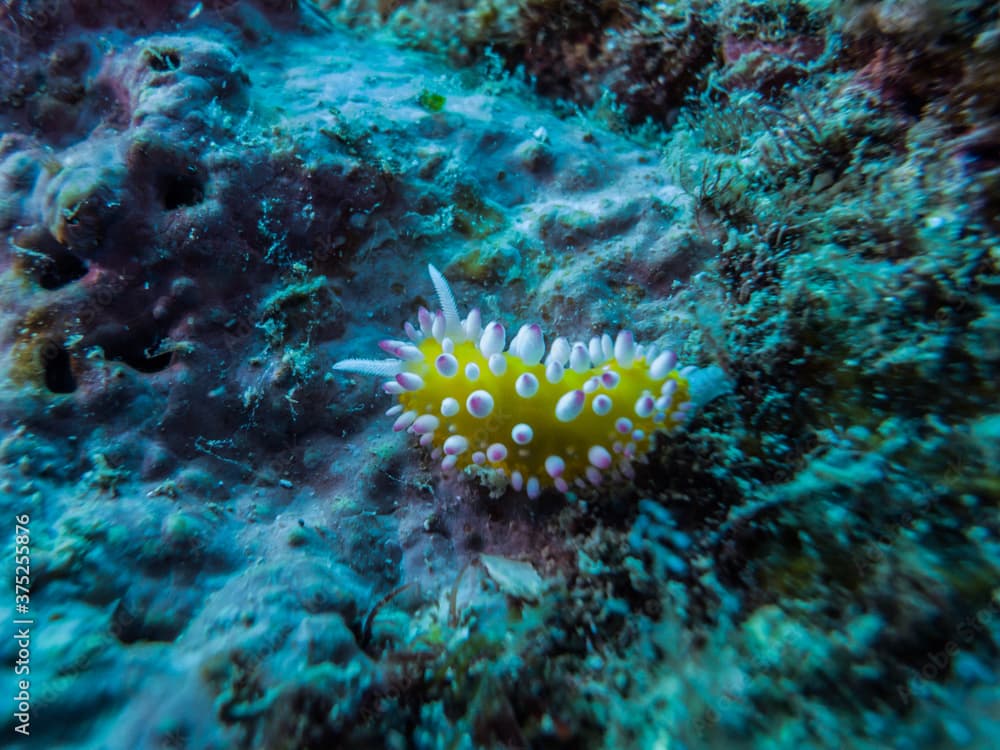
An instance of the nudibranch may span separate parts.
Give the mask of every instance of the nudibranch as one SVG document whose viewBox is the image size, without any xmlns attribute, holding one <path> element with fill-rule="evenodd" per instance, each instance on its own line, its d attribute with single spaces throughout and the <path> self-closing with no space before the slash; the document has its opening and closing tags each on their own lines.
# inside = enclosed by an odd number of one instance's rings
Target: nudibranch
<svg viewBox="0 0 1000 750">
<path fill-rule="evenodd" d="M 495 320 L 483 325 L 479 309 L 474 308 L 462 320 L 453 294 L 443 275 L 432 265 L 428 267 L 441 309 L 433 313 L 420 307 L 417 325 L 405 322 L 407 341 L 391 339 L 378 342 L 391 359 L 344 359 L 332 369 L 386 378 L 382 388 L 399 401 L 385 413 L 394 419 L 393 430 L 413 433 L 445 472 L 480 466 L 507 478 L 510 486 L 534 499 L 548 486 L 567 494 L 574 486 L 599 485 L 606 477 L 634 477 L 633 464 L 652 449 L 655 432 L 668 432 L 689 418 L 692 407 L 688 377 L 696 368 L 678 369 L 675 353 L 636 343 L 630 331 L 572 342 L 560 336 L 546 349 L 542 328 L 534 323 L 523 325 L 508 343 L 504 326 Z"/>
</svg>

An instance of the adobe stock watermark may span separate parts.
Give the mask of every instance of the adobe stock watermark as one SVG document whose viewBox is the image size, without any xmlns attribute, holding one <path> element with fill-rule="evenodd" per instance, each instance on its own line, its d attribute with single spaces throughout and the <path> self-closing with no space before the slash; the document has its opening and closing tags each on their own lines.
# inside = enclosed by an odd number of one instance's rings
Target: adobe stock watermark
<svg viewBox="0 0 1000 750">
<path fill-rule="evenodd" d="M 871 574 L 872 569 L 886 560 L 887 556 L 885 550 L 893 546 L 895 538 L 905 529 L 910 528 L 915 520 L 913 514 L 907 511 L 889 529 L 881 531 L 861 545 L 858 553 L 851 555 L 858 574 L 862 578 Z"/>
<path fill-rule="evenodd" d="M 746 707 L 751 700 L 749 691 L 755 675 L 764 674 L 775 669 L 779 662 L 781 650 L 792 649 L 797 652 L 804 648 L 806 636 L 798 630 L 791 630 L 783 640 L 764 650 L 755 654 L 730 677 L 725 680 L 720 693 L 712 699 L 693 723 L 695 732 L 703 740 L 713 727 L 721 723 L 726 712 L 740 706 Z"/>
<path fill-rule="evenodd" d="M 930 651 L 925 654 L 926 659 L 919 667 L 914 669 L 913 675 L 908 683 L 897 685 L 897 692 L 905 707 L 909 707 L 926 689 L 926 683 L 936 680 L 945 674 L 956 656 L 963 646 L 970 647 L 995 619 L 1000 618 L 1000 600 L 993 598 L 988 605 L 981 608 L 961 621 L 955 629 L 953 635 L 940 651 Z"/>
<path fill-rule="evenodd" d="M 31 615 L 30 601 L 31 583 L 31 544 L 30 515 L 21 514 L 14 517 L 14 606 L 15 616 L 12 622 L 15 631 L 13 637 L 18 649 L 13 671 L 17 678 L 16 687 L 17 692 L 14 698 L 14 731 L 25 736 L 30 736 L 31 715 L 32 711 L 31 698 L 31 660 L 32 628 L 35 620 Z"/>
</svg>

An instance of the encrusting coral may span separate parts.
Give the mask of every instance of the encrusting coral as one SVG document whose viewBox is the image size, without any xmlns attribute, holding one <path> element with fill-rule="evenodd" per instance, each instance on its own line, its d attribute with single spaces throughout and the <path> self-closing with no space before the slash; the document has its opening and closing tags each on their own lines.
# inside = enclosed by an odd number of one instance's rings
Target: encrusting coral
<svg viewBox="0 0 1000 750">
<path fill-rule="evenodd" d="M 523 324 L 506 349 L 505 326 L 493 320 L 484 326 L 477 308 L 461 320 L 451 288 L 436 267 L 428 267 L 442 309 L 433 313 L 420 307 L 418 325 L 404 324 L 409 341 L 383 340 L 379 344 L 393 359 L 346 359 L 335 364 L 333 369 L 389 378 L 382 387 L 400 402 L 386 412 L 395 419 L 393 430 L 413 433 L 445 472 L 479 465 L 509 479 L 510 486 L 534 499 L 549 485 L 565 493 L 575 486 L 599 485 L 605 477 L 633 477 L 633 464 L 651 450 L 655 433 L 673 430 L 690 416 L 694 403 L 690 377 L 707 371 L 688 366 L 678 371 L 676 354 L 636 343 L 629 331 L 621 331 L 614 340 L 608 334 L 573 343 L 563 337 L 556 338 L 547 351 L 539 324 Z"/>
</svg>

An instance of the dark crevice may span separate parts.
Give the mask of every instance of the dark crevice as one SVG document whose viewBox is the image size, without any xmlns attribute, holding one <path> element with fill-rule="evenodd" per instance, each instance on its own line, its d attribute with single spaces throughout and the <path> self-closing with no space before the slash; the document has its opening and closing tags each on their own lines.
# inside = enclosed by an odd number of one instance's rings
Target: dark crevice
<svg viewBox="0 0 1000 750">
<path fill-rule="evenodd" d="M 158 191 L 163 205 L 166 210 L 174 210 L 182 207 L 196 205 L 204 199 L 204 185 L 201 179 L 195 176 L 174 174 L 161 177 L 158 183 Z"/>
<path fill-rule="evenodd" d="M 41 352 L 45 386 L 52 393 L 64 394 L 71 393 L 76 390 L 76 382 L 72 372 L 70 356 L 63 346 L 53 341 L 48 341 Z"/>
<path fill-rule="evenodd" d="M 47 290 L 55 290 L 63 287 L 83 277 L 87 272 L 88 268 L 86 263 L 76 255 L 68 251 L 63 251 L 58 253 L 49 254 L 48 259 L 40 265 L 36 272 L 38 285 Z"/>
<path fill-rule="evenodd" d="M 175 71 L 179 69 L 181 62 L 180 54 L 177 50 L 168 48 L 161 49 L 147 48 L 144 52 L 145 59 L 150 69 L 159 72 L 166 72 Z"/>
<path fill-rule="evenodd" d="M 166 643 L 172 642 L 179 635 L 180 627 L 169 618 L 152 616 L 146 611 L 152 604 L 149 596 L 141 597 L 126 595 L 118 604 L 112 614 L 111 621 L 111 631 L 120 643 L 127 644 L 146 642 L 153 643 L 157 642 Z"/>
<path fill-rule="evenodd" d="M 137 371 L 145 373 L 153 373 L 161 371 L 165 369 L 170 365 L 172 358 L 172 352 L 166 352 L 151 357 L 131 358 L 123 358 L 122 361 Z"/>
<path fill-rule="evenodd" d="M 95 333 L 92 342 L 103 350 L 105 359 L 119 361 L 139 372 L 149 374 L 162 371 L 170 365 L 172 357 L 171 351 L 154 354 L 159 348 L 163 340 L 163 333 L 156 328 L 114 326 L 114 327 L 105 326 Z"/>
</svg>

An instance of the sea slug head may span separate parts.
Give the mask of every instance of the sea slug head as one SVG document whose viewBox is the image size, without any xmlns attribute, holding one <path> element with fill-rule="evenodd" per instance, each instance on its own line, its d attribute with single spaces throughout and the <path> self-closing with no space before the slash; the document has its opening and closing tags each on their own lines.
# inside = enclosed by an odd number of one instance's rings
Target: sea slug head
<svg viewBox="0 0 1000 750">
<path fill-rule="evenodd" d="M 607 333 L 580 342 L 558 336 L 546 346 L 545 335 L 538 323 L 523 324 L 511 338 L 500 321 L 483 322 L 478 308 L 461 317 L 448 282 L 433 265 L 428 268 L 441 308 L 435 312 L 420 308 L 417 323 L 405 323 L 406 339 L 385 339 L 378 344 L 390 358 L 341 360 L 333 369 L 382 377 L 384 390 L 398 402 L 386 412 L 393 420 L 393 430 L 411 433 L 446 473 L 474 467 L 507 479 L 510 487 L 533 498 L 549 487 L 568 494 L 574 488 L 635 476 L 633 466 L 652 449 L 656 435 L 670 432 L 688 419 L 693 409 L 688 380 L 694 368 L 677 369 L 676 355 L 636 343 L 630 331 L 620 331 L 614 339 Z"/>
</svg>

